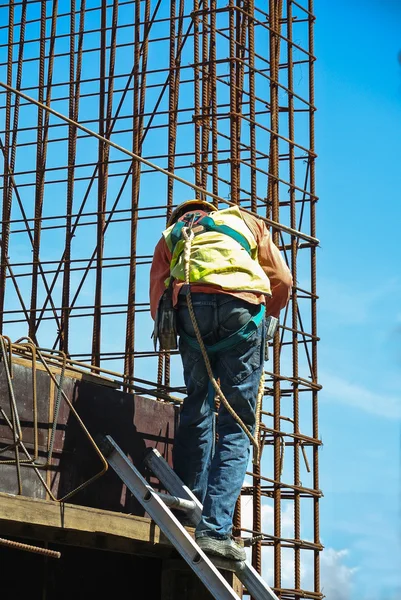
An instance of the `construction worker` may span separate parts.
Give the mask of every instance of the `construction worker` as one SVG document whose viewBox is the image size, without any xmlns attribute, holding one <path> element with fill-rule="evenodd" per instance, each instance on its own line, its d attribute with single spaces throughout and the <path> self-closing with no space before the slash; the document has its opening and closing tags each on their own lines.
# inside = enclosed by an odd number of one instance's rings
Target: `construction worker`
<svg viewBox="0 0 401 600">
<path fill-rule="evenodd" d="M 242 541 L 232 536 L 234 509 L 244 481 L 250 453 L 250 435 L 255 431 L 255 407 L 260 382 L 264 372 L 266 329 L 266 316 L 277 317 L 288 301 L 292 284 L 292 276 L 263 221 L 233 205 L 220 211 L 207 201 L 191 200 L 178 206 L 172 214 L 155 249 L 150 274 L 150 298 L 151 314 L 155 322 L 155 334 L 163 347 L 160 327 L 169 327 L 171 331 L 164 332 L 170 340 L 175 337 L 174 318 L 164 319 L 163 307 L 168 306 L 175 317 L 187 394 L 183 402 L 173 448 L 173 467 L 178 476 L 192 491 L 203 505 L 202 517 L 195 530 L 195 539 L 203 552 L 234 560 L 246 560 Z M 215 395 L 220 399 L 218 413 L 215 419 Z M 166 345 L 168 350 L 175 347 L 174 342 Z M 164 303 L 169 292 L 169 303 Z"/>
</svg>

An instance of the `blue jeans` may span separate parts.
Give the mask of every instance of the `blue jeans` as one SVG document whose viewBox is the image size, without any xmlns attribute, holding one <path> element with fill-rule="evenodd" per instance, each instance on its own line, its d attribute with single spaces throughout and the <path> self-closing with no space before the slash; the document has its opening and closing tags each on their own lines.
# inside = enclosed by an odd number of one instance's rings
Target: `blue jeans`
<svg viewBox="0 0 401 600">
<path fill-rule="evenodd" d="M 217 419 L 217 432 L 214 426 L 214 413 L 208 400 L 209 378 L 201 351 L 191 347 L 181 335 L 179 342 L 179 349 L 182 359 L 187 395 L 183 403 L 173 448 L 173 461 L 174 469 L 183 482 L 191 489 L 203 505 L 202 518 L 196 529 L 196 536 L 210 536 L 224 539 L 231 535 L 235 506 L 245 478 L 250 452 L 250 439 L 221 402 Z M 253 434 L 255 427 L 255 408 L 259 384 L 264 366 L 264 351 L 265 329 L 264 322 L 245 340 L 230 348 L 210 357 L 215 379 L 220 381 L 220 388 L 231 406 Z M 258 306 L 225 294 L 192 293 L 192 300 L 197 321 L 205 345 L 213 345 L 239 329 L 260 310 Z M 178 333 L 182 332 L 196 338 L 185 297 L 180 295 L 177 315 Z M 215 432 L 218 436 L 215 446 Z"/>
</svg>

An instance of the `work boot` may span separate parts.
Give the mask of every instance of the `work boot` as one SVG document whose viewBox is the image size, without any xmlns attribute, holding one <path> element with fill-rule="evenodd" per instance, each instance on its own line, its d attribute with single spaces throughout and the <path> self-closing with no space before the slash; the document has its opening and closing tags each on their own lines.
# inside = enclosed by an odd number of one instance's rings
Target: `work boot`
<svg viewBox="0 0 401 600">
<path fill-rule="evenodd" d="M 208 536 L 202 536 L 200 537 L 196 537 L 196 543 L 206 554 L 218 556 L 229 560 L 240 561 L 246 560 L 246 554 L 244 549 L 242 540 L 231 537 L 224 539 L 220 539 Z"/>
</svg>

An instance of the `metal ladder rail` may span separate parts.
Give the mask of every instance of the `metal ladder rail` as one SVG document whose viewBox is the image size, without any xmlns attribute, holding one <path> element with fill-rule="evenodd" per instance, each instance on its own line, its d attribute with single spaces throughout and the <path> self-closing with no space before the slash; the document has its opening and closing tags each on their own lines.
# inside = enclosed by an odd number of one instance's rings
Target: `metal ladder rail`
<svg viewBox="0 0 401 600">
<path fill-rule="evenodd" d="M 172 513 L 162 498 L 147 482 L 110 436 L 106 435 L 99 442 L 99 447 L 109 464 L 127 487 L 135 496 L 149 515 L 155 522 L 203 583 L 216 600 L 240 600 L 240 599 L 209 558 L 198 546 L 195 541 Z"/>
<path fill-rule="evenodd" d="M 144 459 L 144 463 L 154 474 L 159 480 L 167 491 L 174 496 L 178 496 L 185 500 L 191 501 L 196 508 L 186 514 L 195 526 L 199 522 L 202 509 L 202 505 L 187 486 L 186 487 L 170 466 L 156 449 L 152 448 L 148 452 Z M 220 568 L 225 568 L 235 572 L 235 573 L 245 587 L 247 591 L 254 600 L 278 600 L 278 597 L 262 578 L 258 572 L 246 561 L 231 561 L 210 557 L 213 563 Z"/>
</svg>

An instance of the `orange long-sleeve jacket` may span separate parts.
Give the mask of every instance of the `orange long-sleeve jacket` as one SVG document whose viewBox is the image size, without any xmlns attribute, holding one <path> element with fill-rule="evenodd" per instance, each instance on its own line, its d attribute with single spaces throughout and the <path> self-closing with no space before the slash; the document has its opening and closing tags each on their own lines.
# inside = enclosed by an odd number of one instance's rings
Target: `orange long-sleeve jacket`
<svg viewBox="0 0 401 600">
<path fill-rule="evenodd" d="M 291 273 L 283 259 L 279 250 L 272 240 L 271 236 L 264 222 L 247 213 L 246 221 L 256 239 L 258 247 L 258 259 L 260 264 L 270 281 L 272 296 L 268 297 L 260 293 L 231 291 L 224 290 L 216 286 L 191 284 L 191 292 L 223 293 L 235 296 L 254 304 L 266 303 L 266 314 L 279 318 L 280 309 L 285 307 L 288 302 L 293 281 Z M 155 249 L 150 272 L 150 301 L 151 317 L 155 319 L 159 301 L 165 289 L 165 281 L 170 275 L 171 252 L 162 236 Z M 173 287 L 173 306 L 177 304 L 178 294 L 185 282 L 174 280 Z"/>
</svg>

